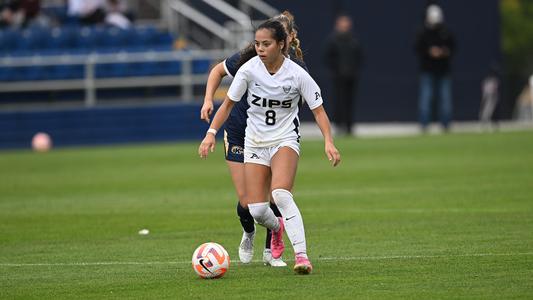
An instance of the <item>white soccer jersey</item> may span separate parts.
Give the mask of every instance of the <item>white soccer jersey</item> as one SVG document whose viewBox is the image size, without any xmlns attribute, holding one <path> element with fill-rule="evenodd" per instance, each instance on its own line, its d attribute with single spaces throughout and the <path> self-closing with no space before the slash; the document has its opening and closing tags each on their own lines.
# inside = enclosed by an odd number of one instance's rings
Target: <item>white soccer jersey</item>
<svg viewBox="0 0 533 300">
<path fill-rule="evenodd" d="M 261 60 L 257 55 L 241 66 L 236 75 L 228 91 L 228 96 L 230 100 L 238 102 L 246 92 L 249 105 L 245 142 L 245 147 L 270 147 L 287 140 L 299 138 L 299 121 L 298 117 L 299 107 L 299 102 L 302 98 L 312 110 L 320 106 L 323 102 L 320 89 L 316 83 L 304 69 L 290 59 L 285 58 L 281 67 L 274 75 L 270 74 Z"/>
</svg>

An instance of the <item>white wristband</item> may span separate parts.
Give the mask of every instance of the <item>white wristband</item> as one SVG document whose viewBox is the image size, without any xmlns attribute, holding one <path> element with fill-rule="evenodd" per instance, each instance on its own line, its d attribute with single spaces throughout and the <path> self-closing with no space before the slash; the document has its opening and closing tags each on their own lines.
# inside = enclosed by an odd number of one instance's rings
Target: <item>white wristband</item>
<svg viewBox="0 0 533 300">
<path fill-rule="evenodd" d="M 209 128 L 207 131 L 207 133 L 211 133 L 216 136 L 217 132 L 217 130 L 213 128 Z"/>
</svg>

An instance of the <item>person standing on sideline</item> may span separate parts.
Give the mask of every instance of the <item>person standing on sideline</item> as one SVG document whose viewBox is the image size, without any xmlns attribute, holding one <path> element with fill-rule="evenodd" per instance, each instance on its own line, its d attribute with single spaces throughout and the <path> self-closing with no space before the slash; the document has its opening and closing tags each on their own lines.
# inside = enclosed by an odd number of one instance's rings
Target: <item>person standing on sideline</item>
<svg viewBox="0 0 533 300">
<path fill-rule="evenodd" d="M 303 219 L 291 192 L 293 187 L 299 158 L 300 149 L 299 120 L 298 115 L 300 102 L 307 102 L 323 135 L 326 155 L 334 167 L 340 163 L 340 154 L 334 144 L 328 117 L 323 107 L 320 89 L 316 83 L 303 68 L 284 55 L 287 45 L 287 34 L 282 24 L 278 21 L 269 20 L 261 24 L 256 30 L 254 44 L 257 55 L 243 64 L 232 82 L 224 101 L 216 113 L 212 123 L 198 149 L 198 153 L 201 158 L 207 158 L 209 151 L 214 151 L 216 133 L 227 119 L 235 103 L 240 101 L 246 92 L 249 105 L 244 150 L 245 198 L 250 213 L 257 223 L 272 230 L 272 257 L 280 258 L 284 250 L 283 233 L 285 229 L 293 247 L 295 255 L 294 271 L 298 274 L 310 274 L 313 268 L 308 257 Z M 283 217 L 278 219 L 274 214 L 264 192 L 267 188 Z"/>
<path fill-rule="evenodd" d="M 432 109 L 432 98 L 434 94 L 438 95 L 440 101 L 438 106 L 439 110 L 439 117 L 444 131 L 448 131 L 452 117 L 452 97 L 450 69 L 451 58 L 454 52 L 455 44 L 453 36 L 444 23 L 444 16 L 442 10 L 439 6 L 432 4 L 427 7 L 424 28 L 418 35 L 416 40 L 415 49 L 419 58 L 420 66 L 419 107 L 419 121 L 423 132 L 426 132 L 428 126 L 431 121 Z"/>
<path fill-rule="evenodd" d="M 358 73 L 361 63 L 361 48 L 359 43 L 352 31 L 352 19 L 347 15 L 341 15 L 337 17 L 334 31 L 328 39 L 325 48 L 325 62 L 328 68 L 331 72 L 334 89 L 334 108 L 333 121 L 340 132 L 350 135 L 352 131 L 352 126 L 354 122 L 354 107 L 356 102 L 358 78 Z"/>
<path fill-rule="evenodd" d="M 499 101 L 500 87 L 500 81 L 499 69 L 496 64 L 492 64 L 488 73 L 482 81 L 481 87 L 482 97 L 480 105 L 479 118 L 480 122 L 484 127 L 489 128 L 493 125 L 492 127 L 497 128 L 498 122 L 497 117 L 497 106 Z"/>
</svg>

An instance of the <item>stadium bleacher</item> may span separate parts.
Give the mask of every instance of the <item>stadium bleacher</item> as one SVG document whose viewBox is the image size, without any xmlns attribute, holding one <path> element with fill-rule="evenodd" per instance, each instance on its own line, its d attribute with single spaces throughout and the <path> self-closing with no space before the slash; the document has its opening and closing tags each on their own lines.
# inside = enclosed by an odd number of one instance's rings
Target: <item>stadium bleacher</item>
<svg viewBox="0 0 533 300">
<path fill-rule="evenodd" d="M 44 60 L 50 56 L 61 56 L 67 62 L 70 56 L 94 54 L 156 52 L 172 51 L 174 38 L 170 33 L 158 29 L 153 26 L 136 26 L 131 29 L 125 30 L 116 28 L 96 27 L 79 27 L 60 27 L 49 29 L 37 27 L 20 30 L 9 29 L 0 31 L 0 59 L 7 59 L 11 57 L 26 58 L 34 60 Z M 13 67 L 0 67 L 0 81 L 16 81 L 84 78 L 83 65 L 63 65 L 47 66 L 35 65 L 37 66 Z M 147 61 L 139 63 L 120 63 L 104 64 L 96 66 L 96 78 L 156 75 L 179 74 L 181 70 L 179 62 L 165 63 L 154 61 Z M 210 61 L 197 61 L 194 68 L 195 72 L 206 72 Z"/>
<path fill-rule="evenodd" d="M 81 23 L 79 19 L 67 15 L 66 6 L 59 1 L 60 5 L 43 7 L 42 12 L 54 20 L 45 26 L 41 24 L 30 24 L 23 28 L 0 28 L 0 148 L 25 148 L 35 133 L 39 131 L 47 132 L 53 139 L 55 146 L 112 143 L 135 141 L 160 141 L 199 138 L 206 125 L 197 118 L 198 103 L 194 103 L 204 91 L 209 68 L 234 52 L 235 42 L 241 35 L 235 35 L 230 43 L 213 34 L 216 44 L 224 47 L 207 47 L 189 40 L 185 34 L 172 26 L 177 22 L 159 19 L 139 19 L 126 30 L 102 24 L 88 26 Z"/>
</svg>

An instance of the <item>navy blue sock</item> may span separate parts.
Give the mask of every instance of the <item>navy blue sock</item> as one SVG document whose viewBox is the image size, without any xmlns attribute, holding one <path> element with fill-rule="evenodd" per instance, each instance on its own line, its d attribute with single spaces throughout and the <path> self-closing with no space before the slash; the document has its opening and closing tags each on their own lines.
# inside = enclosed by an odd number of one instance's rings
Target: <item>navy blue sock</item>
<svg viewBox="0 0 533 300">
<path fill-rule="evenodd" d="M 265 248 L 268 249 L 272 248 L 271 247 L 270 242 L 271 244 L 271 239 L 272 233 L 270 229 L 267 229 L 266 234 Z M 281 214 L 279 210 L 275 204 L 271 203 L 270 202 L 270 206 L 274 213 L 276 217 L 281 217 Z"/>
<path fill-rule="evenodd" d="M 245 232 L 250 233 L 254 232 L 255 228 L 254 224 L 254 220 L 248 209 L 242 207 L 240 203 L 238 201 L 237 208 L 237 213 L 239 217 L 241 225 Z"/>
</svg>

